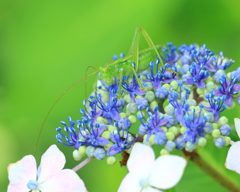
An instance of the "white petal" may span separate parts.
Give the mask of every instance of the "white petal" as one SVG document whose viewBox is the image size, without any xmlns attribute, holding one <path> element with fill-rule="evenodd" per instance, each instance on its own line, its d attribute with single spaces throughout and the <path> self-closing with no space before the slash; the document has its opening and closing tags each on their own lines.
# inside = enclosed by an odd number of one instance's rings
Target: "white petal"
<svg viewBox="0 0 240 192">
<path fill-rule="evenodd" d="M 85 187 L 83 182 L 76 173 L 72 170 L 68 169 L 65 169 L 57 173 L 40 185 L 39 189 L 43 192 L 87 192 L 86 187 Z"/>
<path fill-rule="evenodd" d="M 141 191 L 141 187 L 140 187 L 138 179 L 133 175 L 130 173 L 128 173 L 123 180 L 118 190 L 118 192 L 139 192 Z"/>
<path fill-rule="evenodd" d="M 184 169 L 186 167 L 187 161 L 183 158 L 179 156 L 173 155 L 163 155 L 156 159 L 156 160 L 150 175 L 149 181 L 152 186 L 162 189 L 167 189 L 171 188 L 177 184 L 183 175 Z"/>
<path fill-rule="evenodd" d="M 27 182 L 28 184 L 29 180 L 36 180 L 36 175 L 37 171 L 35 158 L 31 155 L 30 155 L 23 157 L 21 160 L 13 164 L 11 164 L 8 166 L 8 170 L 10 183 L 8 187 L 8 192 L 28 192 L 29 190 L 28 186 L 27 188 Z"/>
<path fill-rule="evenodd" d="M 240 139 L 240 119 L 236 118 L 234 118 L 235 126 L 237 133 Z"/>
<path fill-rule="evenodd" d="M 64 166 L 66 161 L 65 157 L 62 152 L 58 149 L 56 145 L 51 145 L 47 150 L 42 156 L 40 165 L 38 169 L 38 181 L 39 183 L 43 182 L 53 175 L 62 170 Z"/>
<path fill-rule="evenodd" d="M 127 163 L 127 166 L 129 170 L 129 172 L 139 178 L 146 178 L 148 177 L 152 167 L 154 163 L 155 157 L 154 153 L 152 148 L 146 145 L 139 143 L 134 144 L 134 145 Z"/>
<path fill-rule="evenodd" d="M 230 147 L 230 148 L 228 152 L 225 164 L 225 167 L 228 169 L 235 171 L 240 174 L 240 141 L 236 142 Z"/>
<path fill-rule="evenodd" d="M 140 192 L 163 192 L 161 190 L 155 189 L 151 187 L 149 187 L 147 188 L 145 190 L 145 188 Z"/>
</svg>

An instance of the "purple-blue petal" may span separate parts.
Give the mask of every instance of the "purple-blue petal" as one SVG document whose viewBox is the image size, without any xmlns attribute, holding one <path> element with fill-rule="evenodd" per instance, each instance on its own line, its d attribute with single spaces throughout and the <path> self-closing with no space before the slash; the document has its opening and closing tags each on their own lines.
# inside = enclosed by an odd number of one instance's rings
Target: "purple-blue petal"
<svg viewBox="0 0 240 192">
<path fill-rule="evenodd" d="M 220 90 L 215 90 L 214 93 L 215 96 L 222 96 L 223 95 L 222 92 L 218 91 Z"/>
<path fill-rule="evenodd" d="M 98 144 L 104 146 L 102 145 L 107 145 L 109 142 L 110 141 L 103 137 L 98 137 L 96 140 L 96 141 Z"/>
<path fill-rule="evenodd" d="M 193 78 L 187 78 L 186 81 L 189 85 L 193 85 L 195 82 L 194 83 Z"/>
<path fill-rule="evenodd" d="M 232 92 L 236 92 L 240 91 L 240 85 L 236 84 L 235 84 L 232 89 Z"/>
<path fill-rule="evenodd" d="M 137 95 L 144 95 L 145 93 L 143 90 L 142 91 L 140 87 L 136 87 L 138 88 L 133 92 Z"/>
<path fill-rule="evenodd" d="M 107 153 L 109 155 L 114 155 L 120 153 L 122 151 L 120 147 L 116 144 L 112 145 L 109 149 Z"/>
<path fill-rule="evenodd" d="M 183 117 L 183 110 L 179 108 L 176 108 L 175 110 L 175 114 L 178 121 L 180 121 Z"/>
<path fill-rule="evenodd" d="M 205 83 L 202 81 L 200 81 L 196 83 L 197 87 L 200 88 L 204 88 L 205 87 Z"/>
<path fill-rule="evenodd" d="M 111 109 L 110 111 L 110 115 L 112 119 L 116 120 L 120 120 L 120 116 L 118 112 L 114 109 Z"/>
<path fill-rule="evenodd" d="M 232 102 L 232 96 L 231 95 L 227 95 L 227 97 L 225 101 L 228 106 L 231 106 Z"/>
</svg>

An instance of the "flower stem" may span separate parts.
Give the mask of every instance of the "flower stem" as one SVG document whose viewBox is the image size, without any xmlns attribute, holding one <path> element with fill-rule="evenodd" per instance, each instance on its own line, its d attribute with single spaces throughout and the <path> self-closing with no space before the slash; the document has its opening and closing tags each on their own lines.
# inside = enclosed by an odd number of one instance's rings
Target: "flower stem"
<svg viewBox="0 0 240 192">
<path fill-rule="evenodd" d="M 190 152 L 188 152 L 184 150 L 182 150 L 185 156 L 187 157 L 195 164 L 207 174 L 210 176 L 221 185 L 227 189 L 232 192 L 240 192 L 240 188 L 233 182 L 227 177 L 223 174 L 213 167 L 199 155 L 196 151 Z"/>
<path fill-rule="evenodd" d="M 78 165 L 72 169 L 72 170 L 76 172 L 87 164 L 93 159 L 95 158 L 88 158 L 83 161 Z"/>
</svg>

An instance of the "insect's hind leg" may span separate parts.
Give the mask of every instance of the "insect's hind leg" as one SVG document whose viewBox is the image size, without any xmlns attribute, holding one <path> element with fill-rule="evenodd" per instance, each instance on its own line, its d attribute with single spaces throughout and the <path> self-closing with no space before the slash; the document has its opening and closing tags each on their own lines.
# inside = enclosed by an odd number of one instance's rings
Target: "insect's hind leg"
<svg viewBox="0 0 240 192">
<path fill-rule="evenodd" d="M 138 60 L 138 50 L 139 49 L 135 49 L 137 47 L 139 47 L 140 35 L 142 34 L 146 41 L 149 47 L 154 49 L 154 51 L 155 51 L 158 58 L 163 68 L 164 66 L 164 64 L 156 47 L 149 35 L 146 31 L 146 30 L 141 27 L 137 27 L 134 38 L 130 51 L 131 53 L 132 51 L 132 54 L 136 54 L 137 56 L 133 56 L 133 58 Z M 177 74 L 176 72 L 170 69 L 165 69 L 173 73 Z M 136 64 L 136 71 L 138 68 L 138 61 Z M 134 53 L 134 49 L 136 50 L 137 50 L 137 53 L 136 52 Z"/>
</svg>

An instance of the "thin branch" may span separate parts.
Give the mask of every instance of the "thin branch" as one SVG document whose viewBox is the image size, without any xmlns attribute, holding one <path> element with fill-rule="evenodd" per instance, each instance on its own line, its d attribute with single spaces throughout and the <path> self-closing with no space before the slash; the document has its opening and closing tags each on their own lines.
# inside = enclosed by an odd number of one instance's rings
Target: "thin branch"
<svg viewBox="0 0 240 192">
<path fill-rule="evenodd" d="M 72 170 L 76 172 L 87 164 L 93 159 L 95 158 L 88 158 L 83 161 L 78 165 L 72 169 Z"/>
</svg>

